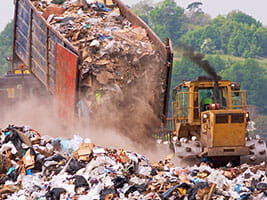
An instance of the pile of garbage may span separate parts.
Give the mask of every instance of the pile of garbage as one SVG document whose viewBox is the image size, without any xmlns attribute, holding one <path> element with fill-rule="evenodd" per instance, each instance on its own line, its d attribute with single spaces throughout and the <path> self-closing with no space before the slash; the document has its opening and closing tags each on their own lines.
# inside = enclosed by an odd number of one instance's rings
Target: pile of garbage
<svg viewBox="0 0 267 200">
<path fill-rule="evenodd" d="M 110 0 L 30 0 L 43 17 L 64 40 L 68 40 L 73 46 L 79 54 L 79 93 L 77 101 L 77 107 L 78 115 L 85 121 L 95 125 L 104 123 L 105 128 L 111 128 L 122 132 L 131 138 L 138 141 L 141 138 L 135 135 L 145 135 L 154 127 L 160 127 L 164 108 L 164 101 L 166 94 L 167 64 L 166 49 L 160 39 L 151 38 L 150 30 L 145 25 L 141 27 L 142 22 L 134 24 L 129 21 L 139 21 L 137 16 L 126 17 L 122 13 L 126 8 L 123 4 Z M 140 119 L 138 116 L 146 116 L 145 121 Z M 132 126 L 137 127 L 134 129 L 128 128 Z"/>
<path fill-rule="evenodd" d="M 112 85 L 114 90 L 118 92 L 124 88 L 133 81 L 139 78 L 148 67 L 142 61 L 148 58 L 151 60 L 158 60 L 158 56 L 155 52 L 153 45 L 150 41 L 144 28 L 132 25 L 132 23 L 120 14 L 120 10 L 117 5 L 113 1 L 75 0 L 32 0 L 33 3 L 50 25 L 77 48 L 78 52 L 80 53 L 81 63 L 80 67 L 82 86 L 90 88 L 90 92 L 94 92 L 100 88 L 108 90 L 111 89 L 103 86 Z"/>
<path fill-rule="evenodd" d="M 264 164 L 255 166 L 244 165 L 233 168 L 228 167 L 216 169 L 209 166 L 208 163 L 203 162 L 198 166 L 183 168 L 174 165 L 168 160 L 160 161 L 156 163 L 150 163 L 149 160 L 140 154 L 119 149 L 103 148 L 91 143 L 90 139 L 84 139 L 76 135 L 72 139 L 56 138 L 48 136 L 43 136 L 37 131 L 27 126 L 17 127 L 9 124 L 9 127 L 1 131 L 1 146 L 0 150 L 1 154 L 0 171 L 0 198 L 12 200 L 46 200 L 66 200 L 75 199 L 79 200 L 98 199 L 104 200 L 113 199 L 187 199 L 191 200 L 196 199 L 267 199 L 267 180 Z"/>
</svg>

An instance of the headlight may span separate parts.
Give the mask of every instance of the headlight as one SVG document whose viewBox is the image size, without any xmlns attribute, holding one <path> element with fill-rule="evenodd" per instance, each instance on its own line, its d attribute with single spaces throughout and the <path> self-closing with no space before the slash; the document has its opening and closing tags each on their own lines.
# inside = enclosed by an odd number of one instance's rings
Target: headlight
<svg viewBox="0 0 267 200">
<path fill-rule="evenodd" d="M 172 140 L 175 141 L 177 141 L 178 137 L 177 136 L 173 136 Z"/>
<path fill-rule="evenodd" d="M 208 114 L 203 114 L 203 118 L 206 119 L 208 118 Z"/>
</svg>

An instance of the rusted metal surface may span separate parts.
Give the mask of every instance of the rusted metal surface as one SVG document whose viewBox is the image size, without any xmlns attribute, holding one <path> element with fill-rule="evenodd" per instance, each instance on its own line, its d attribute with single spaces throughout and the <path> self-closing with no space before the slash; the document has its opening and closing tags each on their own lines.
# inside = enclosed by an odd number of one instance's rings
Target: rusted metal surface
<svg viewBox="0 0 267 200">
<path fill-rule="evenodd" d="M 173 59 L 173 49 L 171 40 L 169 38 L 167 39 L 166 39 L 167 57 L 167 61 L 166 66 L 167 64 L 166 83 L 166 94 L 164 100 L 164 108 L 163 112 L 166 118 L 167 116 L 168 118 L 168 108 L 170 96 L 171 86 L 172 73 Z M 165 120 L 167 121 L 164 121 L 165 124 L 167 124 L 168 119 Z"/>
<path fill-rule="evenodd" d="M 77 80 L 77 64 L 78 56 L 73 53 L 59 44 L 56 44 L 55 54 L 56 64 L 56 71 L 55 78 L 56 82 L 55 87 L 55 101 L 58 113 L 60 119 L 64 119 L 65 122 L 68 123 L 73 121 L 75 113 L 76 94 Z"/>
<path fill-rule="evenodd" d="M 31 71 L 42 83 L 51 93 L 54 93 L 55 87 L 55 47 L 56 43 L 60 43 L 72 51 L 77 54 L 76 50 L 69 41 L 68 41 L 52 28 L 40 14 L 36 8 L 33 5 L 30 0 L 16 0 L 15 2 L 16 8 L 13 41 L 13 60 L 18 57 Z M 17 68 L 14 65 L 13 68 Z"/>
</svg>

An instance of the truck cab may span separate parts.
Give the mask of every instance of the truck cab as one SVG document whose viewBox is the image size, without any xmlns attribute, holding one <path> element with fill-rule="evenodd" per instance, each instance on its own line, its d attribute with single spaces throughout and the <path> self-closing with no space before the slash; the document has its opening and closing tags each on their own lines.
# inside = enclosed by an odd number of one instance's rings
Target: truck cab
<svg viewBox="0 0 267 200">
<path fill-rule="evenodd" d="M 9 109 L 10 107 L 15 105 L 15 104 L 26 100 L 35 96 L 40 96 L 41 94 L 44 90 L 42 86 L 38 80 L 26 69 L 25 70 L 21 70 L 17 69 L 17 70 L 10 71 L 5 74 L 6 75 L 0 76 L 0 96 L 1 102 L 0 109 L 3 110 Z"/>
</svg>

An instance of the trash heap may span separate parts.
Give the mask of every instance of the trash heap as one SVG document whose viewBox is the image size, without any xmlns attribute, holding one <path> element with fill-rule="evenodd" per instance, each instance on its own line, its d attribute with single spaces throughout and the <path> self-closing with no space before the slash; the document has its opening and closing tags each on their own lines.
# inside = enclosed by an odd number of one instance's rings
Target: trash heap
<svg viewBox="0 0 267 200">
<path fill-rule="evenodd" d="M 155 49 L 150 41 L 144 28 L 132 25 L 132 23 L 120 14 L 120 10 L 117 5 L 110 1 L 106 1 L 106 4 L 101 3 L 105 1 L 81 0 L 31 0 L 38 9 L 49 24 L 65 38 L 73 44 L 80 54 L 81 61 L 80 70 L 81 74 L 82 86 L 87 87 L 94 92 L 100 88 L 104 90 L 110 90 L 111 85 L 113 90 L 119 92 L 132 82 L 141 76 L 148 67 L 141 61 L 149 57 L 150 60 L 157 60 L 158 55 L 155 53 Z"/>
<path fill-rule="evenodd" d="M 0 171 L 0 198 L 12 200 L 46 200 L 67 200 L 74 199 L 78 200 L 99 199 L 103 200 L 112 199 L 187 199 L 191 200 L 196 199 L 267 199 L 267 179 L 264 165 L 251 166 L 245 165 L 233 168 L 224 168 L 214 169 L 204 162 L 197 166 L 182 168 L 175 166 L 168 160 L 161 161 L 152 164 L 143 156 L 136 153 L 123 150 L 99 147 L 91 143 L 90 139 L 84 139 L 76 135 L 71 139 L 57 138 L 53 138 L 49 136 L 43 136 L 37 131 L 27 126 L 17 127 L 11 125 L 1 132 L 1 146 L 0 150 L 1 154 Z"/>
<path fill-rule="evenodd" d="M 148 29 L 135 25 L 129 21 L 129 17 L 123 16 L 117 2 L 110 0 L 105 1 L 101 0 L 96 1 L 92 0 L 31 0 L 33 4 L 44 18 L 63 39 L 67 39 L 73 46 L 79 54 L 79 92 L 77 102 L 77 113 L 84 120 L 94 125 L 100 124 L 106 128 L 111 128 L 123 132 L 124 134 L 137 141 L 143 140 L 138 135 L 146 135 L 152 129 L 161 125 L 166 89 L 167 69 L 166 49 L 162 48 L 150 39 L 148 35 Z M 128 127 L 136 127 L 134 130 Z M 161 43 L 159 38 L 157 43 Z M 146 119 L 141 119 L 144 115 Z"/>
</svg>

